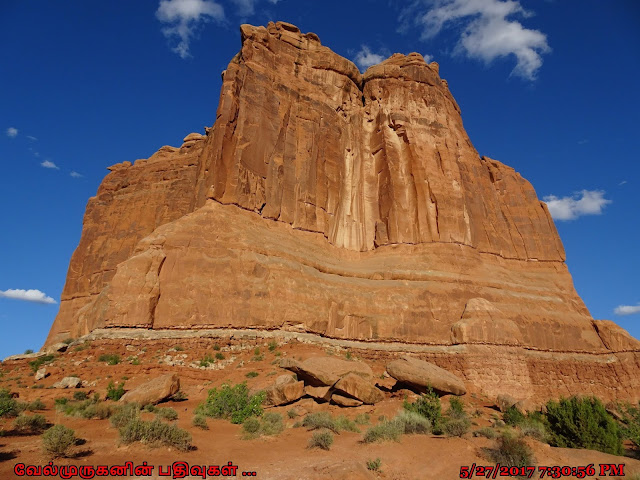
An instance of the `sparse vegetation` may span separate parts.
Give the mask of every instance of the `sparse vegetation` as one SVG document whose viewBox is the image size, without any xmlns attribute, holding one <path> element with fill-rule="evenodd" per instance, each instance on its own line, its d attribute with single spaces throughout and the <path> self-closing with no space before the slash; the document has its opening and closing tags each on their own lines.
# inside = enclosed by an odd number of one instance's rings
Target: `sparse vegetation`
<svg viewBox="0 0 640 480">
<path fill-rule="evenodd" d="M 542 442 L 546 440 L 547 436 L 547 430 L 543 422 L 537 419 L 531 417 L 527 417 L 519 426 L 523 435 L 534 439 Z"/>
<path fill-rule="evenodd" d="M 48 364 L 54 361 L 56 357 L 52 354 L 47 354 L 33 360 L 29 362 L 29 364 L 33 372 L 36 373 L 40 367 L 46 364 Z"/>
<path fill-rule="evenodd" d="M 98 361 L 107 363 L 107 365 L 111 365 L 111 366 L 119 364 L 121 362 L 121 358 L 120 355 L 116 354 L 103 354 L 99 356 Z"/>
<path fill-rule="evenodd" d="M 25 355 L 34 353 L 33 349 L 26 349 L 24 352 Z"/>
<path fill-rule="evenodd" d="M 62 425 L 55 425 L 48 429 L 42 436 L 43 448 L 45 453 L 54 457 L 65 457 L 69 456 L 70 449 L 75 445 L 77 441 L 74 430 L 73 430 Z"/>
<path fill-rule="evenodd" d="M 382 462 L 380 458 L 376 458 L 375 460 L 369 460 L 366 462 L 367 468 L 368 470 L 376 472 L 379 472 L 381 468 Z"/>
<path fill-rule="evenodd" d="M 334 440 L 333 435 L 329 430 L 322 430 L 313 433 L 308 445 L 308 448 L 319 448 L 325 450 L 329 450 Z"/>
<path fill-rule="evenodd" d="M 20 410 L 17 402 L 14 398 L 13 399 L 8 389 L 0 389 L 0 417 L 13 417 L 17 416 Z"/>
<path fill-rule="evenodd" d="M 39 433 L 43 431 L 47 428 L 47 422 L 44 416 L 40 414 L 36 414 L 34 415 L 20 415 L 14 420 L 13 424 L 13 428 L 17 431 L 24 433 L 26 432 L 33 433 Z"/>
<path fill-rule="evenodd" d="M 252 357 L 252 361 L 262 361 L 264 358 L 263 354 L 262 356 L 259 346 L 254 349 L 254 356 Z"/>
<path fill-rule="evenodd" d="M 168 407 L 164 408 L 157 408 L 155 411 L 156 417 L 162 419 L 166 420 L 173 421 L 178 419 L 178 414 L 175 409 Z"/>
<path fill-rule="evenodd" d="M 515 406 L 510 406 L 503 414 L 503 421 L 508 425 L 513 426 L 517 426 L 521 424 L 526 418 L 524 414 Z"/>
<path fill-rule="evenodd" d="M 184 351 L 184 347 L 180 345 L 177 345 L 172 348 L 176 351 Z"/>
<path fill-rule="evenodd" d="M 111 407 L 97 400 L 88 400 L 71 402 L 64 398 L 62 399 L 56 399 L 56 409 L 66 415 L 71 416 L 82 417 L 88 419 L 102 419 L 109 418 L 112 412 Z"/>
<path fill-rule="evenodd" d="M 369 414 L 363 413 L 361 413 L 356 416 L 354 420 L 357 425 L 365 425 L 370 423 L 370 418 Z"/>
<path fill-rule="evenodd" d="M 634 445 L 636 449 L 640 449 L 640 402 L 637 407 L 627 404 L 618 406 L 622 415 L 622 427 L 621 429 L 622 437 L 630 440 Z"/>
<path fill-rule="evenodd" d="M 336 417 L 334 422 L 335 426 L 338 431 L 346 431 L 355 432 L 359 433 L 360 431 L 354 421 L 350 419 L 343 415 L 339 415 L 341 416 Z"/>
<path fill-rule="evenodd" d="M 465 417 L 461 418 L 448 418 L 443 422 L 442 427 L 445 434 L 449 436 L 455 436 L 460 437 L 469 431 L 471 424 L 470 420 Z"/>
<path fill-rule="evenodd" d="M 172 401 L 179 402 L 184 401 L 188 399 L 187 395 L 181 390 L 180 390 L 174 394 L 171 398 Z"/>
<path fill-rule="evenodd" d="M 156 446 L 167 446 L 175 448 L 179 450 L 186 451 L 190 449 L 192 437 L 189 433 L 173 424 L 169 424 L 156 419 L 152 421 L 145 421 L 135 417 L 119 428 L 119 432 L 121 441 L 126 444 L 137 442 L 141 442 L 153 447 Z"/>
<path fill-rule="evenodd" d="M 370 443 L 384 441 L 398 441 L 401 436 L 404 432 L 404 425 L 395 419 L 387 420 L 385 419 L 376 425 L 372 426 L 365 432 L 363 440 L 366 443 Z"/>
<path fill-rule="evenodd" d="M 32 402 L 27 404 L 26 406 L 26 410 L 33 411 L 38 411 L 45 410 L 46 408 L 45 404 L 42 402 L 40 398 L 38 398 Z"/>
<path fill-rule="evenodd" d="M 431 423 L 428 419 L 417 413 L 408 411 L 402 411 L 391 421 L 399 422 L 402 426 L 402 432 L 405 434 L 427 434 L 431 433 L 432 427 Z"/>
<path fill-rule="evenodd" d="M 140 408 L 138 404 L 133 403 L 129 403 L 116 408 L 114 413 L 110 416 L 110 421 L 113 426 L 117 428 L 121 428 L 130 423 L 130 422 L 139 418 Z"/>
<path fill-rule="evenodd" d="M 290 409 L 287 411 L 287 415 L 289 419 L 292 419 L 297 417 L 298 416 L 297 412 L 294 409 Z"/>
<path fill-rule="evenodd" d="M 248 378 L 254 378 L 258 376 L 259 374 L 260 373 L 253 371 L 247 372 L 245 376 Z"/>
<path fill-rule="evenodd" d="M 124 382 L 119 384 L 116 386 L 112 380 L 108 385 L 106 394 L 106 398 L 114 401 L 118 401 L 125 393 L 124 386 Z"/>
<path fill-rule="evenodd" d="M 215 388 L 209 391 L 207 399 L 196 408 L 196 414 L 201 414 L 215 418 L 225 418 L 236 424 L 243 423 L 249 416 L 262 416 L 262 409 L 261 405 L 266 395 L 262 392 L 254 395 L 249 395 L 248 388 L 245 382 L 233 386 L 225 383 L 219 389 Z"/>
<path fill-rule="evenodd" d="M 474 437 L 484 437 L 489 439 L 493 439 L 497 437 L 497 433 L 496 430 L 490 427 L 483 427 L 477 430 L 476 430 L 472 433 Z"/>
<path fill-rule="evenodd" d="M 434 434 L 442 434 L 442 416 L 440 400 L 437 394 L 429 387 L 427 387 L 427 391 L 417 399 L 413 404 L 405 400 L 404 405 L 404 409 L 408 411 L 417 413 L 428 419 L 431 423 Z"/>
<path fill-rule="evenodd" d="M 534 464 L 534 460 L 533 453 L 524 440 L 509 433 L 503 433 L 497 440 L 497 448 L 487 450 L 488 455 L 491 460 L 504 466 L 525 466 Z"/>
<path fill-rule="evenodd" d="M 209 428 L 207 422 L 207 420 L 205 416 L 200 414 L 201 415 L 194 415 L 193 419 L 192 420 L 192 425 L 195 427 L 200 428 L 204 430 L 208 430 Z"/>
<path fill-rule="evenodd" d="M 67 344 L 65 345 L 70 345 L 72 342 L 73 344 L 74 338 L 69 337 L 69 338 L 64 339 L 62 343 Z"/>
<path fill-rule="evenodd" d="M 245 438 L 255 438 L 262 435 L 267 436 L 272 436 L 277 435 L 284 430 L 284 425 L 282 416 L 280 414 L 273 412 L 266 413 L 261 419 L 254 417 L 247 418 L 243 424 L 243 429 Z"/>
<path fill-rule="evenodd" d="M 274 352 L 276 349 L 278 345 L 276 341 L 274 340 L 273 340 L 268 343 L 268 348 L 270 352 Z"/>
<path fill-rule="evenodd" d="M 223 360 L 225 359 L 225 355 L 221 352 L 216 352 L 215 355 L 216 360 Z"/>
<path fill-rule="evenodd" d="M 82 401 L 87 399 L 88 397 L 87 393 L 83 391 L 79 390 L 80 391 L 75 391 L 73 395 L 73 399 L 77 401 Z"/>
<path fill-rule="evenodd" d="M 326 429 L 334 432 L 335 433 L 339 433 L 339 431 L 335 421 L 329 412 L 314 412 L 306 415 L 302 422 L 302 426 L 306 427 L 309 430 Z"/>
<path fill-rule="evenodd" d="M 549 429 L 549 438 L 551 445 L 568 448 L 586 448 L 616 455 L 620 455 L 622 451 L 621 432 L 617 423 L 607 411 L 600 400 L 594 397 L 573 397 L 557 401 L 551 401 L 547 403 L 547 412 L 545 416 L 545 422 Z"/>
<path fill-rule="evenodd" d="M 347 351 L 345 354 L 345 358 L 348 360 L 351 360 L 352 359 L 352 355 L 351 352 Z"/>
<path fill-rule="evenodd" d="M 209 354 L 205 354 L 205 355 L 199 362 L 199 366 L 201 367 L 205 367 L 205 368 L 214 363 L 215 363 L 215 358 Z"/>
<path fill-rule="evenodd" d="M 213 347 L 214 352 L 215 351 L 218 351 L 222 348 L 217 344 L 216 343 Z"/>
</svg>

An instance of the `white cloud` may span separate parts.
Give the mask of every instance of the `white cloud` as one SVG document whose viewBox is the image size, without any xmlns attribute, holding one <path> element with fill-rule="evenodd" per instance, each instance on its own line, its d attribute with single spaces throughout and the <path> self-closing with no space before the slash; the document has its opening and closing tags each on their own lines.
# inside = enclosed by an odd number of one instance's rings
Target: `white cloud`
<svg viewBox="0 0 640 480">
<path fill-rule="evenodd" d="M 601 214 L 604 207 L 608 204 L 612 203 L 612 201 L 604 198 L 605 191 L 595 190 L 584 190 L 572 196 L 567 196 L 560 198 L 554 195 L 549 195 L 542 198 L 547 205 L 551 215 L 554 220 L 572 220 L 584 215 L 597 215 Z"/>
<path fill-rule="evenodd" d="M 45 168 L 54 169 L 59 169 L 59 167 L 53 162 L 49 160 L 44 160 L 40 165 Z"/>
<path fill-rule="evenodd" d="M 628 183 L 626 180 L 621 181 L 618 185 L 619 186 L 620 186 L 624 185 Z"/>
<path fill-rule="evenodd" d="M 75 171 L 72 171 L 70 174 L 71 177 L 75 178 L 79 178 L 83 177 L 83 175 Z"/>
<path fill-rule="evenodd" d="M 18 134 L 18 129 L 14 127 L 8 127 L 6 131 L 6 135 L 11 138 L 15 138 Z"/>
<path fill-rule="evenodd" d="M 620 316 L 629 315 L 640 313 L 640 304 L 633 306 L 625 305 L 621 305 L 615 308 L 614 311 L 615 314 Z"/>
<path fill-rule="evenodd" d="M 163 34 L 170 39 L 176 37 L 179 43 L 172 50 L 179 54 L 182 59 L 186 58 L 190 56 L 189 49 L 190 40 L 195 34 L 199 25 L 213 19 L 219 22 L 223 21 L 225 17 L 223 7 L 219 4 L 212 0 L 161 0 L 157 11 L 156 16 L 161 22 L 170 25 L 162 29 Z"/>
<path fill-rule="evenodd" d="M 236 6 L 238 15 L 243 16 L 247 16 L 252 15 L 255 11 L 255 5 L 257 0 L 231 0 Z"/>
<path fill-rule="evenodd" d="M 25 137 L 32 141 L 37 141 L 38 139 L 34 136 L 28 135 Z"/>
<path fill-rule="evenodd" d="M 44 293 L 36 289 L 25 290 L 21 289 L 9 289 L 5 291 L 0 291 L 0 297 L 20 300 L 38 303 L 49 304 L 56 304 L 57 302 L 52 298 L 48 296 Z"/>
<path fill-rule="evenodd" d="M 526 28 L 512 17 L 518 15 L 525 18 L 532 15 L 520 5 L 520 0 L 419 0 L 401 13 L 400 20 L 405 31 L 408 24 L 413 24 L 422 29 L 421 39 L 425 40 L 434 37 L 444 28 L 449 27 L 460 30 L 460 37 L 454 49 L 454 53 L 465 53 L 468 57 L 482 60 L 488 63 L 498 58 L 512 55 L 516 56 L 517 64 L 511 73 L 532 81 L 543 63 L 541 55 L 550 51 L 545 34 L 539 31 Z"/>
<path fill-rule="evenodd" d="M 356 55 L 355 62 L 361 70 L 365 70 L 369 67 L 376 64 L 381 62 L 386 58 L 381 54 L 372 52 L 370 48 L 366 45 L 362 45 L 360 51 Z"/>
</svg>

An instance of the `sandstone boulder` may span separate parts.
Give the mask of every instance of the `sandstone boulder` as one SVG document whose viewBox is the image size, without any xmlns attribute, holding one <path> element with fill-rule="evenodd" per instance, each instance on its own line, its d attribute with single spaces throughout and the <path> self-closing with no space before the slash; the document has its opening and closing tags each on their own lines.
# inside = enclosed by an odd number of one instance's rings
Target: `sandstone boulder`
<svg viewBox="0 0 640 480">
<path fill-rule="evenodd" d="M 366 364 L 361 362 L 344 360 L 329 356 L 324 357 L 312 357 L 301 362 L 291 359 L 283 359 L 280 364 L 280 367 L 296 373 L 299 379 L 312 386 L 331 386 L 342 377 L 350 373 L 354 373 L 365 378 L 371 378 L 373 375 L 371 368 Z"/>
<path fill-rule="evenodd" d="M 331 392 L 332 388 L 328 386 L 321 386 L 315 387 L 310 385 L 306 385 L 304 391 L 305 389 L 305 394 L 317 400 L 324 401 L 329 401 L 331 397 Z"/>
<path fill-rule="evenodd" d="M 512 396 L 508 394 L 501 394 L 496 397 L 495 404 L 500 412 L 505 412 L 510 408 L 518 403 L 518 400 Z"/>
<path fill-rule="evenodd" d="M 345 394 L 354 398 L 366 404 L 372 405 L 384 399 L 382 392 L 374 386 L 366 379 L 354 373 L 349 373 L 335 383 L 334 388 L 340 395 Z"/>
<path fill-rule="evenodd" d="M 68 348 L 68 344 L 62 342 L 58 342 L 48 346 L 45 349 L 45 353 L 49 354 L 61 352 L 65 352 Z"/>
<path fill-rule="evenodd" d="M 81 384 L 81 379 L 77 377 L 63 377 L 60 381 L 53 384 L 53 388 L 61 389 L 74 388 L 78 388 Z"/>
<path fill-rule="evenodd" d="M 343 407 L 355 407 L 363 405 L 363 402 L 354 398 L 336 393 L 331 396 L 331 401 L 336 404 Z"/>
<path fill-rule="evenodd" d="M 35 381 L 39 381 L 44 379 L 45 378 L 50 375 L 47 371 L 46 367 L 40 367 L 35 374 L 34 379 Z"/>
<path fill-rule="evenodd" d="M 266 389 L 265 390 L 266 395 L 265 404 L 274 406 L 283 405 L 296 401 L 304 395 L 304 382 L 295 380 L 291 375 L 281 375 L 276 380 L 274 384 Z"/>
<path fill-rule="evenodd" d="M 127 392 L 120 398 L 120 402 L 137 403 L 141 405 L 156 404 L 168 399 L 177 393 L 180 389 L 180 382 L 179 377 L 175 374 L 170 374 L 155 378 L 138 386 Z"/>
<path fill-rule="evenodd" d="M 453 374 L 431 363 L 408 356 L 405 356 L 400 359 L 389 362 L 386 367 L 386 371 L 394 378 L 398 381 L 409 385 L 418 389 L 423 389 L 430 386 L 435 391 L 442 394 L 448 394 L 463 395 L 467 392 L 462 380 Z"/>
</svg>

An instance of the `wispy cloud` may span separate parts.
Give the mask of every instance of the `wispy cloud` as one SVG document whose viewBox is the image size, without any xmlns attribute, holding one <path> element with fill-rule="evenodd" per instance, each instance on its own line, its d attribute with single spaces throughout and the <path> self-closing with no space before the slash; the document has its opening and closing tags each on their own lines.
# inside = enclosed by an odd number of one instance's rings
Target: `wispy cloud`
<svg viewBox="0 0 640 480">
<path fill-rule="evenodd" d="M 45 168 L 54 169 L 58 169 L 59 171 L 59 167 L 53 162 L 49 160 L 44 160 L 40 165 Z"/>
<path fill-rule="evenodd" d="M 524 9 L 517 0 L 418 0 L 409 7 L 404 9 L 400 15 L 401 29 L 407 31 L 410 25 L 416 26 L 422 30 L 421 39 L 426 40 L 433 38 L 446 28 L 454 29 L 460 37 L 453 52 L 489 63 L 497 58 L 513 55 L 516 59 L 516 65 L 511 74 L 530 80 L 534 80 L 538 71 L 543 64 L 542 55 L 550 51 L 546 35 L 540 31 L 526 28 L 513 17 L 529 18 L 532 13 Z"/>
<path fill-rule="evenodd" d="M 4 291 L 0 291 L 0 297 L 32 302 L 46 304 L 56 304 L 57 302 L 52 298 L 48 296 L 44 293 L 36 289 L 25 290 L 21 289 L 9 289 Z"/>
<path fill-rule="evenodd" d="M 71 177 L 75 178 L 79 178 L 83 177 L 83 175 L 75 171 L 72 171 L 70 174 Z"/>
<path fill-rule="evenodd" d="M 583 145 L 588 143 L 589 141 L 586 139 L 582 139 L 577 142 L 579 145 Z"/>
<path fill-rule="evenodd" d="M 628 183 L 627 180 L 624 180 L 622 181 L 617 185 L 620 186 L 624 185 Z"/>
<path fill-rule="evenodd" d="M 224 10 L 221 5 L 212 0 L 161 0 L 158 8 L 156 12 L 156 17 L 163 23 L 169 25 L 161 30 L 167 39 L 177 39 L 177 44 L 172 50 L 177 53 L 182 59 L 190 57 L 189 49 L 191 38 L 196 34 L 198 27 L 212 19 L 221 23 L 225 18 Z"/>
<path fill-rule="evenodd" d="M 571 196 L 567 196 L 560 198 L 554 195 L 550 195 L 543 197 L 544 203 L 545 201 L 554 220 L 572 220 L 585 215 L 597 215 L 601 214 L 604 207 L 613 201 L 604 198 L 605 192 L 600 190 L 583 190 Z"/>
<path fill-rule="evenodd" d="M 372 52 L 370 48 L 366 45 L 362 45 L 360 50 L 357 53 L 355 57 L 355 62 L 361 70 L 365 70 L 371 66 L 382 62 L 386 57 L 380 53 L 376 53 Z"/>
<path fill-rule="evenodd" d="M 636 314 L 640 313 L 640 303 L 634 306 L 626 305 L 621 305 L 615 308 L 614 311 L 615 314 L 621 316 Z"/>
<path fill-rule="evenodd" d="M 14 127 L 8 127 L 6 131 L 6 135 L 11 138 L 15 138 L 18 134 L 18 129 Z"/>
<path fill-rule="evenodd" d="M 32 141 L 36 141 L 38 140 L 37 137 L 29 135 L 27 135 L 26 138 Z"/>
</svg>

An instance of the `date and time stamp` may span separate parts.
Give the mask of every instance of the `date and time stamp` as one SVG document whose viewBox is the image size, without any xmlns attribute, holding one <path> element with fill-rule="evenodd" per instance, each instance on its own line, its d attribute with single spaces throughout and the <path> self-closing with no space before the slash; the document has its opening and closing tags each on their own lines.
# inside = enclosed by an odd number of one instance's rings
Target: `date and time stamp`
<svg viewBox="0 0 640 480">
<path fill-rule="evenodd" d="M 500 464 L 488 466 L 474 464 L 467 466 L 461 466 L 460 471 L 459 478 L 463 479 L 482 478 L 489 478 L 493 479 L 506 477 L 523 478 L 546 478 L 550 479 L 563 478 L 571 478 L 584 479 L 598 475 L 599 477 L 607 476 L 616 477 L 625 476 L 625 464 L 609 464 L 605 463 L 597 464 L 591 464 L 580 466 L 546 466 L 542 465 L 534 466 L 505 466 Z"/>
</svg>

